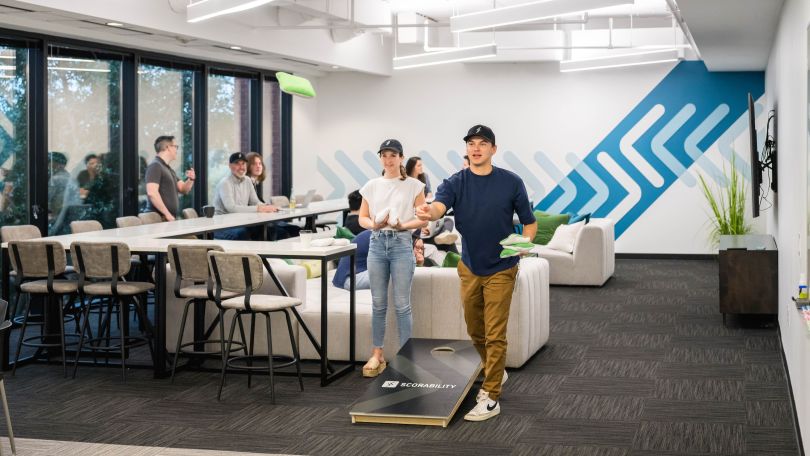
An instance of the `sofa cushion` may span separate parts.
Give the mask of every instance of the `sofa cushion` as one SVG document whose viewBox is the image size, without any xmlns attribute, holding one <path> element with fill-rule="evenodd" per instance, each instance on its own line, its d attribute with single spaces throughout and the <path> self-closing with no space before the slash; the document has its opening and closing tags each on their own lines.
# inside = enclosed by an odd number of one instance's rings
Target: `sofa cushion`
<svg viewBox="0 0 810 456">
<path fill-rule="evenodd" d="M 347 239 L 351 241 L 355 238 L 355 235 L 348 228 L 341 226 L 337 226 L 336 231 L 334 236 L 337 240 L 337 238 L 342 238 Z"/>
<path fill-rule="evenodd" d="M 548 248 L 568 253 L 573 253 L 575 242 L 585 224 L 584 219 L 576 223 L 565 225 L 561 225 L 557 227 L 552 238 L 547 245 Z"/>
<path fill-rule="evenodd" d="M 536 244 L 545 245 L 550 241 L 557 227 L 568 223 L 569 219 L 569 214 L 551 214 L 540 211 L 535 211 L 534 213 L 537 223 L 537 232 L 532 242 Z"/>
</svg>

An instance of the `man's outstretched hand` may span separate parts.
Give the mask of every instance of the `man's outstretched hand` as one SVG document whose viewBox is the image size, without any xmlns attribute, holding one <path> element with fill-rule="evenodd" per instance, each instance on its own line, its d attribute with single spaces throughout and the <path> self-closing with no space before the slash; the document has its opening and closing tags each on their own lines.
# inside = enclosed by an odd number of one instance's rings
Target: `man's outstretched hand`
<svg viewBox="0 0 810 456">
<path fill-rule="evenodd" d="M 416 217 L 423 221 L 431 221 L 430 208 L 430 204 L 425 203 L 420 205 L 415 208 L 415 213 Z"/>
</svg>

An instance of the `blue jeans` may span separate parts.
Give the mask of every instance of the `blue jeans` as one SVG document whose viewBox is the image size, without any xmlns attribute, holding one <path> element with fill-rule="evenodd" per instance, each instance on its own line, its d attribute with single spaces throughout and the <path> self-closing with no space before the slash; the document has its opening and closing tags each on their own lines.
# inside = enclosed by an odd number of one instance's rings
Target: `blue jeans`
<svg viewBox="0 0 810 456">
<path fill-rule="evenodd" d="M 390 278 L 393 286 L 393 296 L 396 313 L 400 347 L 411 337 L 412 327 L 412 319 L 410 298 L 412 281 L 415 268 L 415 260 L 413 252 L 411 232 L 407 231 L 396 232 L 389 230 L 374 231 L 371 235 L 367 262 L 372 299 L 372 341 L 374 348 L 382 348 L 385 334 L 386 315 L 388 304 L 388 287 Z"/>
<path fill-rule="evenodd" d="M 369 275 L 368 271 L 363 271 L 355 274 L 355 289 L 357 290 L 370 289 Z M 351 277 L 347 277 L 343 285 L 343 289 L 350 290 L 350 283 Z"/>
<path fill-rule="evenodd" d="M 243 227 L 238 227 L 215 231 L 212 238 L 220 240 L 250 240 L 250 237 L 248 229 Z"/>
</svg>

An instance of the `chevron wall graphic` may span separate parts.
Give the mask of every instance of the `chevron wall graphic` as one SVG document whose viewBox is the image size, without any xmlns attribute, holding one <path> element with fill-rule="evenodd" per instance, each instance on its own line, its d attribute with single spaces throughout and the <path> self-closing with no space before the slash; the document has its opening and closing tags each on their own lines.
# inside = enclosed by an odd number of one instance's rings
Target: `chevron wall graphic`
<svg viewBox="0 0 810 456">
<path fill-rule="evenodd" d="M 537 203 L 536 208 L 557 213 L 591 213 L 596 217 L 610 217 L 616 222 L 615 230 L 617 239 L 660 197 L 678 180 L 691 188 L 698 183 L 697 171 L 721 185 L 725 185 L 723 170 L 714 165 L 703 153 L 715 146 L 725 160 L 730 161 L 733 155 L 745 179 L 750 181 L 747 152 L 741 151 L 733 152 L 731 144 L 747 130 L 747 95 L 749 91 L 757 100 L 764 94 L 764 72 L 709 72 L 700 61 L 682 61 L 674 67 L 649 94 L 645 97 L 587 154 L 569 153 L 564 156 L 569 172 L 562 171 L 542 150 L 533 154 L 499 151 L 496 161 L 497 165 L 516 172 L 523 178 L 531 199 Z M 317 160 L 317 172 L 333 188 L 328 198 L 340 198 L 380 174 L 380 164 L 375 152 L 366 149 L 359 158 L 338 149 L 328 162 L 319 156 Z M 426 150 L 417 151 L 435 188 L 443 180 L 459 169 L 464 151 L 449 150 L 444 154 L 434 154 Z M 760 149 L 764 134 L 759 131 Z M 543 174 L 533 171 L 539 167 Z M 762 108 L 757 104 L 758 115 Z"/>
</svg>

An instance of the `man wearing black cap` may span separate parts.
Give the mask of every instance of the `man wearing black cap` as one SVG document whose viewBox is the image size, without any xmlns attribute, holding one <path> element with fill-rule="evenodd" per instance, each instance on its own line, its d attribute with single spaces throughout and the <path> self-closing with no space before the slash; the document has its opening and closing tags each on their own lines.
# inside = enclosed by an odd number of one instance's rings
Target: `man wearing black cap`
<svg viewBox="0 0 810 456">
<path fill-rule="evenodd" d="M 499 242 L 513 233 L 513 214 L 517 214 L 524 227 L 523 235 L 531 239 L 536 232 L 536 222 L 531 209 L 524 183 L 516 174 L 492 165 L 492 158 L 497 150 L 494 132 L 484 125 L 474 125 L 464 138 L 471 166 L 451 176 L 439 186 L 433 203 L 420 206 L 415 213 L 421 220 L 438 220 L 450 207 L 454 209 L 456 226 L 462 237 L 462 260 L 458 265 L 465 320 L 468 332 L 482 360 L 485 378 L 477 397 L 477 404 L 464 418 L 470 421 L 483 421 L 500 413 L 499 399 L 502 384 L 506 379 L 505 367 L 507 343 L 506 334 L 511 299 L 518 270 L 519 257 L 500 258 L 502 247 Z"/>
<path fill-rule="evenodd" d="M 229 165 L 231 173 L 218 183 L 213 204 L 215 208 L 215 215 L 239 212 L 275 212 L 279 209 L 270 204 L 261 204 L 251 180 L 246 177 L 247 167 L 247 157 L 241 152 L 234 152 L 229 159 Z M 247 228 L 239 227 L 214 232 L 214 239 L 241 240 L 250 240 L 252 231 Z"/>
</svg>

